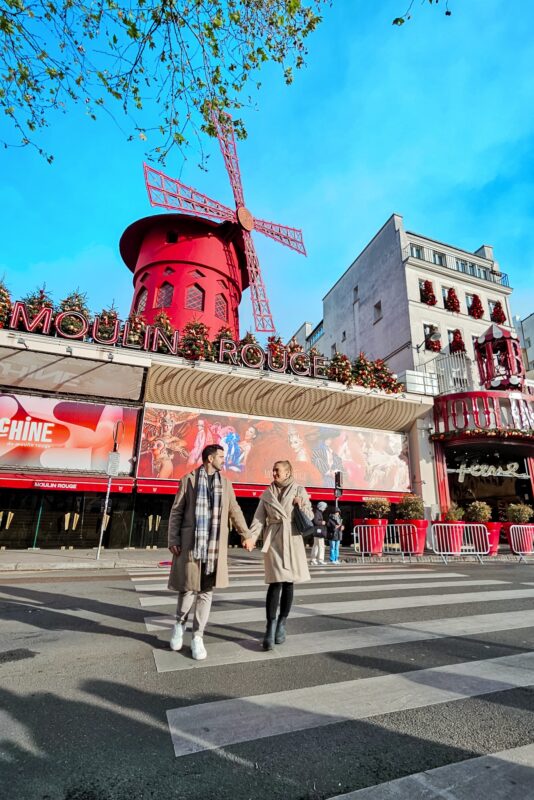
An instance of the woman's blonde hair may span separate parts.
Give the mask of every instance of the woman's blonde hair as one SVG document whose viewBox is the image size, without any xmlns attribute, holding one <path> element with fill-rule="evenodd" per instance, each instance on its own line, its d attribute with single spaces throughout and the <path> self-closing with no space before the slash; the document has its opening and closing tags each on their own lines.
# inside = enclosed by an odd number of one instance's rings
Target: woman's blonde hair
<svg viewBox="0 0 534 800">
<path fill-rule="evenodd" d="M 291 462 L 287 460 L 277 460 L 273 465 L 273 471 L 275 466 L 277 465 L 281 465 L 285 466 L 289 473 L 289 477 L 293 477 L 293 468 Z"/>
</svg>

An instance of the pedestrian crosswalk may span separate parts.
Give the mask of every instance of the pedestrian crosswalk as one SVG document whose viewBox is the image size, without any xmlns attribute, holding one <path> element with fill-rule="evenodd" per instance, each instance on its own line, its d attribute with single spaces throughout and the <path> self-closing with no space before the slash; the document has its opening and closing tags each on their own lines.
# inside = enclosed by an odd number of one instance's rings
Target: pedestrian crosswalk
<svg viewBox="0 0 534 800">
<path fill-rule="evenodd" d="M 169 614 L 177 599 L 166 588 L 168 569 L 131 571 L 130 575 L 138 606 L 147 613 L 143 620 L 146 631 L 155 636 L 154 667 L 161 680 L 176 674 L 177 693 L 184 675 L 215 676 L 218 668 L 239 669 L 240 677 L 264 664 L 267 670 L 286 664 L 294 676 L 289 686 L 281 685 L 234 696 L 169 705 L 166 714 L 175 757 L 199 758 L 200 754 L 231 749 L 234 756 L 251 743 L 269 740 L 272 748 L 287 746 L 286 735 L 312 736 L 312 732 L 338 725 L 360 725 L 364 721 L 396 719 L 400 713 L 408 726 L 429 709 L 475 703 L 503 692 L 513 693 L 534 686 L 534 586 L 528 571 L 519 582 L 512 574 L 479 567 L 463 571 L 444 570 L 442 565 L 348 565 L 311 568 L 312 582 L 297 586 L 285 644 L 265 653 L 261 647 L 265 617 L 263 572 L 259 564 L 248 559 L 231 565 L 231 587 L 216 592 L 205 639 L 209 657 L 203 662 L 192 661 L 188 645 L 180 653 L 170 652 L 167 643 L 174 616 Z M 378 775 L 363 784 L 343 787 L 347 798 L 430 798 L 450 795 L 427 792 L 426 784 L 440 786 L 446 780 L 441 773 L 425 780 L 414 770 L 411 782 L 401 773 L 397 780 L 390 770 L 386 783 Z M 478 761 L 489 758 L 492 750 L 474 753 L 472 769 L 464 767 L 460 749 L 452 764 L 433 770 L 448 769 L 461 780 L 480 772 Z M 533 744 L 518 737 L 508 763 L 513 775 L 523 775 L 524 746 L 532 753 Z M 324 664 L 343 665 L 344 677 L 312 674 Z M 495 742 L 495 752 L 506 750 L 504 734 L 494 733 L 487 742 Z M 450 794 L 451 800 L 467 800 L 467 794 Z M 344 796 L 342 792 L 331 792 L 320 797 Z"/>
</svg>

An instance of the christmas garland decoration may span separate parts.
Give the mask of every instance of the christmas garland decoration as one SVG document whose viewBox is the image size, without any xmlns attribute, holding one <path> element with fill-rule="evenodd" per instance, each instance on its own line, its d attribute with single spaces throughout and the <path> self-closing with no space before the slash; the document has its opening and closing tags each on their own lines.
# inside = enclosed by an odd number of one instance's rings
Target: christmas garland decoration
<svg viewBox="0 0 534 800">
<path fill-rule="evenodd" d="M 507 319 L 503 309 L 501 301 L 497 301 L 495 305 L 491 314 L 491 319 L 495 324 L 501 325 L 505 323 Z"/>
<path fill-rule="evenodd" d="M 450 431 L 446 433 L 434 433 L 429 436 L 430 440 L 435 441 L 442 441 L 456 438 L 460 435 L 464 438 L 480 437 L 489 438 L 521 438 L 530 439 L 534 438 L 534 429 L 527 429 L 523 430 L 517 429 L 487 429 L 475 428 L 473 429 L 459 429 L 454 431 Z"/>
<path fill-rule="evenodd" d="M 458 329 L 453 330 L 453 338 L 449 345 L 450 353 L 457 353 L 461 352 L 465 354 L 466 350 L 465 344 L 463 340 L 461 331 Z"/>
<path fill-rule="evenodd" d="M 324 359 L 327 379 L 346 385 L 378 390 L 393 394 L 401 393 L 405 390 L 383 360 L 369 360 L 362 351 L 353 362 L 343 353 L 336 353 L 329 363 L 314 346 L 307 353 L 294 337 L 285 345 L 280 336 L 268 336 L 267 348 L 271 365 L 276 370 L 293 374 L 294 370 L 304 373 L 314 358 Z M 113 304 L 93 317 L 88 307 L 86 295 L 77 290 L 66 296 L 57 307 L 44 286 L 23 297 L 29 317 L 34 317 L 45 307 L 52 308 L 54 320 L 59 313 L 65 314 L 61 322 L 61 329 L 64 333 L 74 337 L 82 331 L 85 324 L 80 318 L 68 316 L 68 312 L 79 314 L 87 320 L 88 332 L 82 339 L 104 343 L 106 339 L 112 340 L 117 332 L 118 311 Z M 213 362 L 218 360 L 221 340 L 233 340 L 232 330 L 227 325 L 220 328 L 213 340 L 209 340 L 209 328 L 198 319 L 185 324 L 178 345 L 178 355 L 190 361 L 204 360 Z M 145 340 L 148 323 L 143 314 L 134 312 L 128 316 L 120 331 L 120 340 L 127 346 L 147 347 Z M 247 332 L 239 342 L 234 343 L 239 353 L 244 345 L 248 345 L 246 358 L 248 363 L 241 362 L 243 366 L 259 365 L 265 357 L 263 349 L 253 333 Z M 0 280 L 0 328 L 5 327 L 9 320 L 13 304 L 7 286 Z M 171 343 L 176 332 L 167 313 L 161 310 L 155 317 L 151 327 L 160 329 Z M 167 353 L 170 349 L 159 336 L 158 352 Z M 51 325 L 49 336 L 55 336 L 55 331 Z M 99 326 L 93 330 L 94 323 L 97 318 Z M 262 368 L 270 369 L 266 362 Z"/>
<path fill-rule="evenodd" d="M 476 319 L 481 319 L 484 314 L 484 310 L 480 298 L 477 294 L 473 294 L 473 299 L 471 305 L 468 310 L 469 315 Z"/>
<path fill-rule="evenodd" d="M 454 288 L 448 288 L 447 295 L 444 305 L 447 310 L 451 312 L 458 313 L 460 312 L 460 303 L 458 297 Z"/>
<path fill-rule="evenodd" d="M 430 306 L 433 306 L 437 304 L 437 300 L 433 290 L 433 283 L 429 280 L 425 280 L 423 286 L 421 290 L 421 301 L 425 303 Z"/>
</svg>

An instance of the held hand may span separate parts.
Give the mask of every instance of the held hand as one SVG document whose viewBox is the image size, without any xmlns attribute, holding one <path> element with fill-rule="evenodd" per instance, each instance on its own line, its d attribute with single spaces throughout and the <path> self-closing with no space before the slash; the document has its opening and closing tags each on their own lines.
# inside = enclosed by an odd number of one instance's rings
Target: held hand
<svg viewBox="0 0 534 800">
<path fill-rule="evenodd" d="M 301 497 L 298 495 L 296 495 L 293 500 L 293 504 L 302 507 L 302 501 L 303 503 L 302 497 Z"/>
<path fill-rule="evenodd" d="M 255 544 L 253 540 L 249 538 L 250 539 L 244 539 L 242 543 L 244 550 L 245 548 L 248 552 L 252 552 L 255 548 Z"/>
<path fill-rule="evenodd" d="M 177 557 L 179 557 L 181 552 L 181 547 L 176 545 L 173 545 L 168 548 L 171 553 Z"/>
</svg>

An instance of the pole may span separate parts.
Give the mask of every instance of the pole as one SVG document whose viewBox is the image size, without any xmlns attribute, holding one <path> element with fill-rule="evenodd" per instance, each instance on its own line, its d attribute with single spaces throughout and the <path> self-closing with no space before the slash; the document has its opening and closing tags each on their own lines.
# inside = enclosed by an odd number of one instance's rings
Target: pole
<svg viewBox="0 0 534 800">
<path fill-rule="evenodd" d="M 31 549 L 36 549 L 37 538 L 39 531 L 42 512 L 43 506 L 43 494 L 41 493 L 39 509 L 38 511 L 38 515 L 35 532 L 33 543 Z"/>
<path fill-rule="evenodd" d="M 96 560 L 99 560 L 103 538 L 106 515 L 108 508 L 109 498 L 112 478 L 111 474 L 108 478 L 107 488 L 104 507 L 101 524 L 100 534 L 98 547 L 97 549 Z"/>
</svg>

